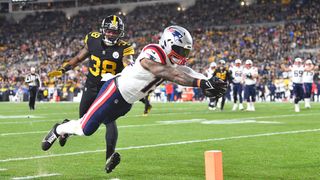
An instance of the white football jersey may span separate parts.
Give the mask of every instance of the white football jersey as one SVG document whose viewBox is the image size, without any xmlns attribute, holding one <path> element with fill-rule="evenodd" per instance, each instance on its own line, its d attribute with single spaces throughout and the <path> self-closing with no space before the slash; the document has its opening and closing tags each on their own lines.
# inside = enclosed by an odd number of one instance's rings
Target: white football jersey
<svg viewBox="0 0 320 180">
<path fill-rule="evenodd" d="M 313 83 L 314 73 L 314 71 L 304 71 L 303 74 L 303 83 Z"/>
<path fill-rule="evenodd" d="M 147 95 L 151 92 L 154 91 L 157 86 L 161 84 L 164 80 L 160 78 L 154 77 L 156 76 L 141 66 L 140 61 L 145 58 L 162 64 L 168 66 L 176 68 L 184 72 L 192 77 L 202 79 L 207 79 L 207 77 L 199 73 L 195 72 L 191 69 L 186 66 L 178 65 L 172 63 L 167 56 L 161 47 L 157 44 L 150 44 L 145 46 L 140 54 L 136 60 L 135 63 L 124 68 L 120 75 L 117 79 L 118 88 L 121 94 L 125 100 L 129 103 L 133 103 L 138 100 L 139 100 Z"/>
<path fill-rule="evenodd" d="M 291 67 L 290 65 L 291 73 L 291 78 L 293 83 L 302 84 L 303 82 L 303 76 L 304 68 L 305 67 L 301 66 L 292 65 Z"/>
<path fill-rule="evenodd" d="M 256 78 L 248 78 L 247 75 L 251 74 L 253 77 L 253 75 L 257 75 L 258 73 L 258 69 L 255 67 L 251 67 L 250 69 L 246 68 L 243 68 L 243 76 L 245 84 L 246 85 L 251 85 L 256 84 Z"/>
<path fill-rule="evenodd" d="M 231 70 L 232 74 L 231 73 L 233 80 L 232 79 L 233 83 L 241 83 L 243 78 L 242 75 L 243 71 L 243 67 L 242 66 L 238 67 L 237 66 L 233 66 L 230 70 Z"/>
</svg>

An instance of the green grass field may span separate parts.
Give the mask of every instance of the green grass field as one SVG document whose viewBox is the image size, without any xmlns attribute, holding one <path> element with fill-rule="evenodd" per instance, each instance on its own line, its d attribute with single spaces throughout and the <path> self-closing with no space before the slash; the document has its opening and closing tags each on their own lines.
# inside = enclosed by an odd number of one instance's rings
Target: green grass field
<svg viewBox="0 0 320 180">
<path fill-rule="evenodd" d="M 11 103 L 0 103 L 0 179 L 8 179 L 49 174 L 53 176 L 38 178 L 42 179 L 91 179 L 170 180 L 183 179 L 187 180 L 204 179 L 204 151 L 209 150 L 222 150 L 223 158 L 224 178 L 228 180 L 237 179 L 250 180 L 295 179 L 320 179 L 320 110 L 320 104 L 313 104 L 313 108 L 309 110 L 302 109 L 300 113 L 293 112 L 293 104 L 268 103 L 256 105 L 256 112 L 230 112 L 231 105 L 227 104 L 225 112 L 214 112 L 207 110 L 207 103 L 154 103 L 150 116 L 142 117 L 143 107 L 142 103 L 135 104 L 131 112 L 125 117 L 118 119 L 119 135 L 117 148 L 121 155 L 122 159 L 120 164 L 113 173 L 109 174 L 104 173 L 105 155 L 105 127 L 103 126 L 93 135 L 89 137 L 72 137 L 62 149 L 57 143 L 47 152 L 43 152 L 40 147 L 42 138 L 55 122 L 60 122 L 65 118 L 76 119 L 78 115 L 78 103 L 37 103 L 37 110 L 30 113 L 26 103 L 17 104 Z"/>
</svg>

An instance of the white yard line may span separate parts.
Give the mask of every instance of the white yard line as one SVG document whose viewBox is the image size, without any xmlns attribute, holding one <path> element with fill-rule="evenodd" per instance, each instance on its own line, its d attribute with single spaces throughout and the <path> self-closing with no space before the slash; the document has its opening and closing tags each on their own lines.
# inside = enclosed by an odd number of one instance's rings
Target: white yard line
<svg viewBox="0 0 320 180">
<path fill-rule="evenodd" d="M 18 180 L 33 179 L 45 177 L 58 176 L 62 175 L 58 173 L 52 173 L 50 174 L 43 174 L 32 176 L 17 177 L 13 177 L 12 180 Z"/>
<path fill-rule="evenodd" d="M 0 168 L 0 171 L 7 171 L 9 169 L 4 168 Z"/>
<path fill-rule="evenodd" d="M 203 121 L 201 120 L 205 121 L 207 119 L 188 119 L 190 120 L 183 119 L 185 120 L 180 120 L 156 121 L 161 124 L 152 124 L 132 125 L 126 125 L 118 126 L 118 128 L 125 128 L 144 127 L 158 126 L 174 124 L 195 123 Z M 259 119 L 278 118 L 288 117 L 297 116 L 309 116 L 313 115 L 320 114 L 320 113 L 311 113 L 307 114 L 290 114 L 280 115 L 268 116 L 248 117 L 241 118 L 227 119 L 214 119 L 209 121 L 213 121 L 213 125 L 215 121 L 236 120 L 250 120 Z M 39 134 L 44 133 L 49 131 L 49 129 L 45 131 L 38 131 L 22 132 L 2 133 L 1 132 L 0 137 L 3 136 L 25 135 L 28 134 Z M 259 122 L 258 120 L 257 123 L 259 123 Z M 260 123 L 264 123 L 262 122 L 260 122 Z"/>
<path fill-rule="evenodd" d="M 320 130 L 320 129 L 307 129 L 303 130 L 295 130 L 291 131 L 275 132 L 265 133 L 259 134 L 247 135 L 235 136 L 218 138 L 202 139 L 195 140 L 185 141 L 166 143 L 156 144 L 150 145 L 132 146 L 120 148 L 115 149 L 119 151 L 123 150 L 140 149 L 159 147 L 173 146 L 176 145 L 189 144 L 206 142 L 221 141 L 227 140 L 242 139 L 260 137 L 279 135 L 288 134 L 295 134 L 313 132 L 319 132 Z M 29 160 L 46 158 L 55 157 L 68 156 L 84 154 L 88 154 L 101 152 L 105 152 L 105 149 L 100 150 L 84 151 L 68 153 L 60 154 L 54 154 L 37 156 L 25 157 L 19 157 L 4 159 L 0 159 L 0 163 L 3 162 L 21 161 L 25 160 Z"/>
</svg>

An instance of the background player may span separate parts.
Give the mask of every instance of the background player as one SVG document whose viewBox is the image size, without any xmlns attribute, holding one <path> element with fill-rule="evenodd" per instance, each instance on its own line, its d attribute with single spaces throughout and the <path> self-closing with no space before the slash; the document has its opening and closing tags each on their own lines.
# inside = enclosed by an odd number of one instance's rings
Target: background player
<svg viewBox="0 0 320 180">
<path fill-rule="evenodd" d="M 80 118 L 86 113 L 98 94 L 104 82 L 101 81 L 103 74 L 110 73 L 114 75 L 122 71 L 125 66 L 133 62 L 134 49 L 130 44 L 120 39 L 124 36 L 124 24 L 120 17 L 113 15 L 111 15 L 102 20 L 100 32 L 91 32 L 85 36 L 84 42 L 85 46 L 78 54 L 62 66 L 59 70 L 49 73 L 49 76 L 60 76 L 67 71 L 73 68 L 86 59 L 89 58 L 89 70 L 85 84 L 84 92 L 81 99 L 79 113 Z M 116 122 L 114 121 L 106 124 L 107 131 L 106 136 L 107 147 L 106 148 L 106 159 L 110 158 L 114 152 L 118 136 L 118 132 Z M 63 136 L 60 136 L 59 141 L 60 145 L 64 146 L 68 137 L 68 133 Z"/>
<path fill-rule="evenodd" d="M 219 59 L 218 68 L 214 71 L 213 76 L 214 76 L 222 80 L 222 81 L 230 83 L 231 81 L 231 75 L 227 67 L 226 68 L 226 64 L 225 60 L 221 59 L 220 61 Z M 222 99 L 215 99 L 214 102 L 215 100 L 215 105 L 218 105 L 218 107 L 220 107 L 221 112 L 223 110 L 226 98 L 225 95 L 220 98 Z M 221 101 L 221 104 L 219 105 L 218 104 L 219 101 Z"/>
<path fill-rule="evenodd" d="M 252 60 L 248 59 L 245 63 L 245 67 L 243 70 L 243 76 L 245 87 L 244 93 L 244 97 L 247 102 L 247 111 L 255 111 L 255 108 L 254 104 L 256 100 L 256 87 L 255 87 L 257 80 L 258 75 L 258 71 L 257 68 L 253 67 L 253 63 Z"/>
<path fill-rule="evenodd" d="M 238 107 L 238 96 L 239 98 L 239 110 L 243 110 L 244 108 L 242 102 L 243 104 L 242 90 L 243 92 L 243 80 L 242 75 L 243 71 L 242 62 L 240 59 L 236 59 L 234 63 L 234 66 L 230 69 L 231 73 L 233 88 L 233 96 L 234 104 L 232 110 L 232 111 L 236 111 Z"/>
<path fill-rule="evenodd" d="M 30 74 L 27 75 L 25 79 L 25 82 L 28 84 L 29 88 L 29 109 L 31 110 L 35 110 L 35 103 L 37 96 L 37 94 L 40 87 L 41 89 L 41 80 L 39 74 L 36 74 L 36 71 L 34 67 L 31 67 L 30 70 Z"/>
<path fill-rule="evenodd" d="M 152 91 L 165 80 L 171 81 L 181 85 L 187 86 L 200 87 L 206 96 L 214 97 L 212 96 L 220 97 L 225 94 L 227 84 L 215 78 L 208 79 L 203 75 L 195 72 L 186 66 L 184 66 L 193 44 L 191 35 L 187 30 L 179 26 L 170 26 L 163 31 L 159 44 L 150 44 L 146 46 L 138 57 L 134 65 L 127 66 L 122 72 L 120 76 L 113 77 L 105 82 L 99 93 L 97 98 L 83 117 L 78 120 L 74 120 L 61 124 L 57 123 L 43 140 L 42 145 L 42 150 L 48 150 L 59 136 L 62 136 L 64 133 L 90 136 L 97 130 L 101 123 L 107 124 L 126 114 L 131 108 L 133 103 L 144 97 Z M 119 153 L 115 153 L 106 163 L 106 171 L 111 172 L 120 161 L 120 157 Z"/>
<path fill-rule="evenodd" d="M 315 73 L 314 70 L 314 68 L 312 68 L 313 64 L 311 60 L 309 59 L 305 62 L 304 66 L 310 68 L 310 71 L 305 71 L 303 72 L 303 76 L 304 94 L 305 108 L 309 109 L 310 107 L 311 109 L 310 98 L 311 100 L 312 85 Z"/>
<path fill-rule="evenodd" d="M 292 66 L 287 67 L 283 64 L 281 65 L 281 69 L 284 71 L 290 71 L 291 76 L 291 80 L 293 84 L 294 103 L 294 108 L 295 112 L 300 112 L 299 101 L 303 99 L 304 98 L 303 79 L 303 73 L 306 71 L 311 71 L 313 70 L 313 66 L 305 66 L 305 68 L 302 64 L 302 59 L 300 58 L 295 58 L 294 63 Z"/>
</svg>

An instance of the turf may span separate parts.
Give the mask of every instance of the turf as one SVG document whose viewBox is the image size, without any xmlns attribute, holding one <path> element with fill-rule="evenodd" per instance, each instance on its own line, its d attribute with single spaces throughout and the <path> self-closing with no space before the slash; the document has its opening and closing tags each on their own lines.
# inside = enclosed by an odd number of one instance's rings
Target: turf
<svg viewBox="0 0 320 180">
<path fill-rule="evenodd" d="M 63 148 L 56 144 L 47 152 L 43 152 L 40 147 L 41 140 L 51 128 L 55 122 L 60 122 L 65 118 L 76 119 L 78 115 L 78 103 L 37 103 L 37 109 L 30 113 L 26 103 L 0 103 L 0 179 L 11 179 L 15 177 L 21 177 L 57 173 L 61 175 L 39 178 L 43 179 L 120 179 L 149 180 L 153 179 L 166 180 L 187 180 L 204 179 L 204 151 L 209 150 L 222 150 L 223 158 L 224 178 L 228 180 L 237 179 L 249 180 L 264 179 L 268 180 L 277 179 L 318 179 L 320 175 L 320 158 L 319 153 L 320 145 L 320 104 L 312 104 L 313 108 L 308 110 L 304 109 L 299 113 L 293 112 L 293 105 L 288 103 L 260 103 L 256 105 L 256 112 L 231 112 L 231 104 L 227 104 L 225 111 L 221 112 L 208 111 L 206 103 L 154 103 L 151 113 L 146 117 L 142 116 L 144 106 L 138 102 L 127 115 L 117 120 L 119 131 L 119 137 L 117 146 L 122 158 L 120 165 L 110 174 L 104 173 L 105 155 L 105 127 L 103 126 L 93 135 L 89 137 L 72 137 Z"/>
</svg>

